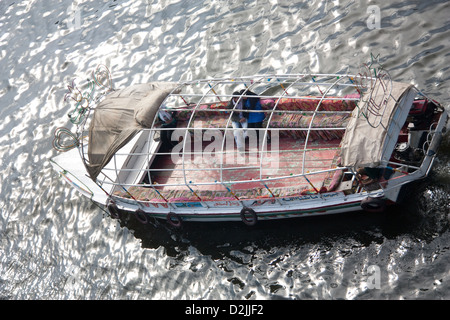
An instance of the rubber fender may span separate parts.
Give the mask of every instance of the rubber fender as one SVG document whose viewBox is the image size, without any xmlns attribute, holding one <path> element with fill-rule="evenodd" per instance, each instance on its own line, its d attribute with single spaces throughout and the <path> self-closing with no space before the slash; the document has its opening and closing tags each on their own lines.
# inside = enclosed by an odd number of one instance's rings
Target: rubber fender
<svg viewBox="0 0 450 320">
<path fill-rule="evenodd" d="M 383 198 L 366 197 L 363 201 L 362 199 L 361 205 L 362 209 L 368 212 L 383 212 L 386 208 L 386 202 Z"/>
<path fill-rule="evenodd" d="M 245 224 L 249 226 L 253 226 L 257 223 L 258 219 L 256 214 L 254 210 L 250 208 L 245 207 L 241 210 L 240 215 L 241 219 L 244 223 Z M 248 217 L 249 214 L 251 217 L 252 218 L 248 219 L 247 215 Z"/>
<path fill-rule="evenodd" d="M 172 212 L 171 212 L 167 214 L 166 218 L 169 224 L 175 227 L 181 227 L 182 221 L 181 217 L 176 214 Z"/>
</svg>

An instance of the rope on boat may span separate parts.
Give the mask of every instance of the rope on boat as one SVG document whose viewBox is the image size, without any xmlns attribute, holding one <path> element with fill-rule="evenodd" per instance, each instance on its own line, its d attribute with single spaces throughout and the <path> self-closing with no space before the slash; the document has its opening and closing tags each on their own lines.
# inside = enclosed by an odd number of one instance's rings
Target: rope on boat
<svg viewBox="0 0 450 320">
<path fill-rule="evenodd" d="M 216 96 L 219 101 L 222 102 L 222 101 L 219 97 L 214 89 L 208 81 L 208 84 L 212 91 Z"/>
<path fill-rule="evenodd" d="M 94 192 L 84 183 L 72 173 L 69 171 L 60 166 L 60 165 L 51 159 L 49 161 L 61 168 L 60 174 L 77 187 L 85 192 L 90 194 L 91 196 L 90 198 L 92 202 L 92 198 L 94 194 Z M 85 189 L 82 188 L 73 181 L 66 175 L 69 174 L 71 175 L 82 184 L 85 188 Z"/>
<path fill-rule="evenodd" d="M 225 183 L 221 182 L 224 187 L 239 201 L 240 201 L 239 197 L 237 196 L 236 195 Z M 217 180 L 216 181 L 217 183 Z"/>
<path fill-rule="evenodd" d="M 107 210 L 102 210 L 108 213 L 111 218 L 116 219 L 120 219 L 121 217 L 121 215 L 118 208 L 116 203 L 113 197 L 96 181 L 94 181 L 101 190 L 107 195 L 108 199 L 106 206 L 109 209 Z M 92 199 L 90 200 L 93 202 L 94 202 Z"/>
<path fill-rule="evenodd" d="M 200 196 L 198 196 L 198 195 L 187 183 L 186 185 L 194 195 L 195 196 L 197 197 L 200 202 L 203 202 Z M 192 182 L 193 181 L 189 181 L 190 185 Z"/>
<path fill-rule="evenodd" d="M 305 174 L 304 177 L 311 186 L 316 192 L 316 193 L 320 193 L 319 190 L 316 189 L 316 188 L 306 176 Z"/>
<path fill-rule="evenodd" d="M 277 80 L 280 84 L 281 88 L 283 89 L 287 96 L 288 95 L 289 95 L 286 90 L 281 81 L 277 78 Z M 272 78 L 268 78 L 268 82 L 270 82 Z"/>
<path fill-rule="evenodd" d="M 261 181 L 263 185 L 264 185 L 271 195 L 272 197 L 276 197 L 275 196 L 268 186 L 267 185 L 267 184 Z"/>
<path fill-rule="evenodd" d="M 138 204 L 136 205 L 140 208 L 135 212 L 142 211 L 144 211 L 141 208 L 141 204 L 138 199 L 135 198 L 122 184 L 118 183 L 117 185 L 119 185 L 130 197 L 132 199 Z M 112 198 L 101 186 L 97 183 L 98 186 L 111 198 Z M 107 177 L 114 185 L 114 182 L 109 176 L 105 175 L 106 179 Z"/>
<path fill-rule="evenodd" d="M 169 203 L 169 201 L 158 191 L 155 187 L 151 186 L 153 190 L 155 190 L 160 197 L 167 203 Z"/>
<path fill-rule="evenodd" d="M 184 102 L 186 105 L 187 106 L 189 107 L 190 106 L 187 102 L 183 97 L 183 96 L 180 95 L 180 97 Z"/>
<path fill-rule="evenodd" d="M 317 87 L 321 94 L 323 95 L 323 93 L 318 84 Z M 312 76 L 312 77 L 313 82 L 317 82 L 315 80 L 315 76 Z"/>
<path fill-rule="evenodd" d="M 353 84 L 355 84 L 355 88 L 360 95 L 362 95 L 361 91 L 360 91 L 358 86 L 354 81 L 353 77 L 349 77 L 350 82 Z"/>
</svg>

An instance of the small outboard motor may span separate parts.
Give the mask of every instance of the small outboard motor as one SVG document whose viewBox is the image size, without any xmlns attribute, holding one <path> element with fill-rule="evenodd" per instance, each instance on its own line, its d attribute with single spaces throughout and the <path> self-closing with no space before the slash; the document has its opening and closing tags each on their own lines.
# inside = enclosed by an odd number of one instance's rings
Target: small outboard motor
<svg viewBox="0 0 450 320">
<path fill-rule="evenodd" d="M 407 120 L 408 141 L 399 142 L 396 146 L 394 153 L 394 158 L 398 160 L 412 164 L 421 161 L 424 154 L 423 151 L 423 146 L 426 140 L 427 134 L 433 121 L 435 111 L 438 106 L 435 102 L 425 99 L 416 99 L 413 103 L 413 105 L 409 113 Z"/>
</svg>

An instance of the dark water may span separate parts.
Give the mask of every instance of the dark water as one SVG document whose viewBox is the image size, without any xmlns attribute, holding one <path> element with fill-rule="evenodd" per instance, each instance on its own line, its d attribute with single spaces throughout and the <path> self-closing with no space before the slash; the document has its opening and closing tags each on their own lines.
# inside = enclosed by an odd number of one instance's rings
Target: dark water
<svg viewBox="0 0 450 320">
<path fill-rule="evenodd" d="M 445 137 L 433 171 L 428 178 L 413 185 L 406 194 L 406 203 L 381 214 L 354 213 L 333 216 L 260 223 L 251 229 L 239 223 L 186 224 L 180 229 L 173 229 L 163 222 L 140 223 L 132 218 L 119 221 L 109 218 L 102 210 L 67 187 L 53 171 L 47 161 L 58 153 L 52 149 L 53 130 L 61 126 L 69 126 L 67 115 L 71 108 L 63 99 L 69 83 L 75 78 L 81 85 L 99 63 L 111 68 L 115 88 L 147 81 L 247 75 L 268 72 L 284 73 L 357 71 L 360 64 L 370 61 L 370 54 L 380 55 L 380 61 L 395 80 L 413 83 L 449 108 L 450 2 L 444 1 L 245 1 L 222 0 L 200 1 L 0 1 L 0 230 L 0 299 L 250 299 L 450 299 L 450 232 L 449 228 L 450 178 L 450 136 Z M 375 4 L 379 10 L 379 20 L 366 9 Z"/>
</svg>

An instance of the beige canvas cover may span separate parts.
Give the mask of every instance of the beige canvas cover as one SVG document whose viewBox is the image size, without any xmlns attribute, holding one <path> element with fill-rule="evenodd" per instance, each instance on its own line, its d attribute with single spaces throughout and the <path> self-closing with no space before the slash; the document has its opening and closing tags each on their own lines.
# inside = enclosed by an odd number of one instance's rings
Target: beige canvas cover
<svg viewBox="0 0 450 320">
<path fill-rule="evenodd" d="M 341 145 L 341 166 L 369 167 L 375 167 L 379 165 L 383 156 L 386 152 L 386 147 L 387 139 L 396 139 L 389 142 L 390 148 L 394 147 L 397 140 L 398 133 L 405 120 L 412 102 L 411 94 L 407 94 L 413 85 L 396 82 L 385 82 L 377 80 L 372 89 L 363 94 L 360 102 L 357 108 L 352 112 L 352 116 L 347 126 Z M 392 131 L 394 117 L 396 123 L 394 123 L 395 128 Z M 408 110 L 399 110 L 399 106 Z M 407 95 L 408 101 L 402 99 Z"/>
<path fill-rule="evenodd" d="M 91 178 L 95 181 L 99 173 L 108 163 L 116 152 L 128 142 L 142 129 L 151 127 L 155 116 L 161 104 L 164 100 L 178 85 L 174 83 L 164 82 L 154 82 L 142 84 L 134 85 L 127 88 L 115 91 L 107 96 L 95 109 L 89 128 L 88 163 L 84 163 Z"/>
</svg>

